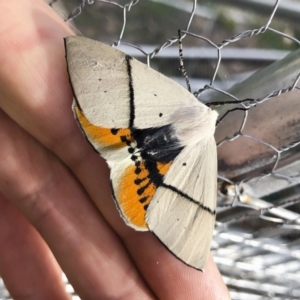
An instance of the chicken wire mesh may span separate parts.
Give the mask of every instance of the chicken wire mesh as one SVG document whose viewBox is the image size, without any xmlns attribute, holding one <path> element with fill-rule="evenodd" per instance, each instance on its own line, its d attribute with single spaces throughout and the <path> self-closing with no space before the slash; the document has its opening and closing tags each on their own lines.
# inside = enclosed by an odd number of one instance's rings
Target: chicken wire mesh
<svg viewBox="0 0 300 300">
<path fill-rule="evenodd" d="M 186 86 L 185 81 L 179 70 L 178 29 L 181 30 L 184 66 L 190 79 L 191 89 L 200 101 L 213 106 L 219 113 L 220 122 L 217 127 L 216 138 L 218 149 L 219 173 L 218 180 L 219 190 L 217 216 L 212 251 L 215 260 L 229 289 L 232 299 L 300 299 L 300 293 L 300 237 L 299 198 L 300 164 L 299 154 L 300 144 L 300 120 L 298 79 L 300 75 L 299 42 L 297 36 L 300 32 L 295 26 L 300 16 L 300 5 L 295 1 L 245 1 L 232 0 L 225 3 L 221 1 L 155 1 L 121 0 L 117 1 L 95 0 L 69 1 L 53 1 L 49 3 L 67 22 L 76 26 L 83 35 L 112 44 Z M 0 281 L 1 300 L 10 297 Z M 77 299 L 71 286 L 67 284 L 68 291 Z"/>
</svg>

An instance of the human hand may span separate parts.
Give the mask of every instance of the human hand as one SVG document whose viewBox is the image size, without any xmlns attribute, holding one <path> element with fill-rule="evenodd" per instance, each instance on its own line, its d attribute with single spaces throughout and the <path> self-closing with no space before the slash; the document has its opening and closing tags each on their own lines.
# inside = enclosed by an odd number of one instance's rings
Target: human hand
<svg viewBox="0 0 300 300">
<path fill-rule="evenodd" d="M 75 121 L 71 109 L 72 95 L 66 70 L 63 37 L 73 34 L 71 30 L 50 7 L 41 0 L 11 0 L 0 3 L 0 109 L 0 139 L 1 143 L 0 162 L 0 273 L 14 299 L 70 299 L 61 280 L 61 270 L 65 273 L 81 299 L 211 299 L 229 299 L 228 291 L 211 256 L 204 273 L 187 266 L 176 258 L 149 232 L 137 232 L 127 226 L 120 217 L 111 196 L 108 168 L 102 158 L 86 142 Z"/>
</svg>

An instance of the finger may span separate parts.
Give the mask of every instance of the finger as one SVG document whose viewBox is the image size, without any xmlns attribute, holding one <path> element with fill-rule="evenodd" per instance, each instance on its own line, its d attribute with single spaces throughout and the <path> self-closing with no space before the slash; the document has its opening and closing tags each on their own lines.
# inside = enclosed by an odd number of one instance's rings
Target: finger
<svg viewBox="0 0 300 300">
<path fill-rule="evenodd" d="M 124 238 L 124 242 L 140 270 L 146 279 L 149 285 L 159 298 L 164 300 L 173 299 L 211 299 L 209 300 L 220 299 L 225 300 L 230 299 L 229 292 L 211 255 L 209 257 L 205 270 L 202 272 L 188 266 L 179 260 L 166 249 L 155 236 L 150 233 L 145 233 L 133 232 L 133 235 L 128 235 Z"/>
<path fill-rule="evenodd" d="M 0 192 L 0 242 L 1 246 L 0 265 L 0 273 L 13 299 L 30 299 L 34 298 L 41 299 L 51 299 L 64 300 L 71 298 L 66 292 L 65 285 L 62 281 L 62 272 L 45 242 L 38 233 L 20 213 L 6 199 Z"/>
<path fill-rule="evenodd" d="M 61 128 L 67 126 L 69 122 L 64 122 L 65 114 L 72 116 L 69 108 L 72 97 L 68 80 L 65 75 L 66 67 L 64 56 L 60 56 L 63 51 L 63 37 L 73 33 L 67 26 L 52 10 L 48 5 L 42 1 L 27 0 L 23 1 L 12 0 L 1 4 L 0 16 L 3 24 L 0 29 L 0 49 L 3 55 L 0 56 L 0 74 L 1 80 L 0 84 L 1 106 L 7 114 L 34 135 L 45 142 L 60 137 L 62 142 Z M 10 99 L 16 99 L 13 104 Z M 50 136 L 44 134 L 47 130 Z"/>
</svg>

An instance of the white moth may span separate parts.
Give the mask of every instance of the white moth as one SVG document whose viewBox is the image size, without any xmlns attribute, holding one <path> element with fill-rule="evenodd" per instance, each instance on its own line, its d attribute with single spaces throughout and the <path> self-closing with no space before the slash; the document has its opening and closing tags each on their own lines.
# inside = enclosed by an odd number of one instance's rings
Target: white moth
<svg viewBox="0 0 300 300">
<path fill-rule="evenodd" d="M 98 42 L 82 37 L 71 36 L 65 39 L 66 53 L 69 75 L 75 98 L 73 106 L 76 118 L 87 139 L 95 149 L 107 162 L 111 170 L 111 181 L 114 199 L 121 215 L 127 224 L 137 230 L 151 230 L 165 246 L 178 258 L 188 265 L 201 270 L 205 267 L 210 248 L 215 219 L 217 184 L 217 157 L 214 136 L 217 113 L 198 101 L 192 94 L 171 80 L 118 50 Z"/>
</svg>

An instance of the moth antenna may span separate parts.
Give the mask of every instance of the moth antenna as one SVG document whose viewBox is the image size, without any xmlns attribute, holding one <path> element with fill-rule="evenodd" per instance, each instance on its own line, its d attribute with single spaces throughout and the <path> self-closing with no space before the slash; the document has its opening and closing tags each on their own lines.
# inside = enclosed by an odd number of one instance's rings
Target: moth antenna
<svg viewBox="0 0 300 300">
<path fill-rule="evenodd" d="M 254 104 L 256 103 L 256 100 L 251 98 L 245 98 L 247 99 L 239 100 L 227 101 L 213 102 L 205 103 L 206 106 L 211 107 L 219 106 L 229 104 L 239 104 L 243 103 Z"/>
<path fill-rule="evenodd" d="M 231 109 L 227 111 L 226 112 L 218 121 L 217 119 L 216 126 L 218 126 L 221 121 L 231 112 L 239 110 L 244 111 L 246 111 L 250 109 L 248 108 L 235 108 Z"/>
<path fill-rule="evenodd" d="M 181 32 L 182 31 L 178 30 L 178 34 L 179 50 L 179 58 L 180 68 L 179 68 L 183 75 L 185 79 L 187 86 L 189 92 L 191 92 L 191 88 L 188 76 L 186 71 L 184 67 L 183 56 L 183 52 L 182 41 Z"/>
</svg>

